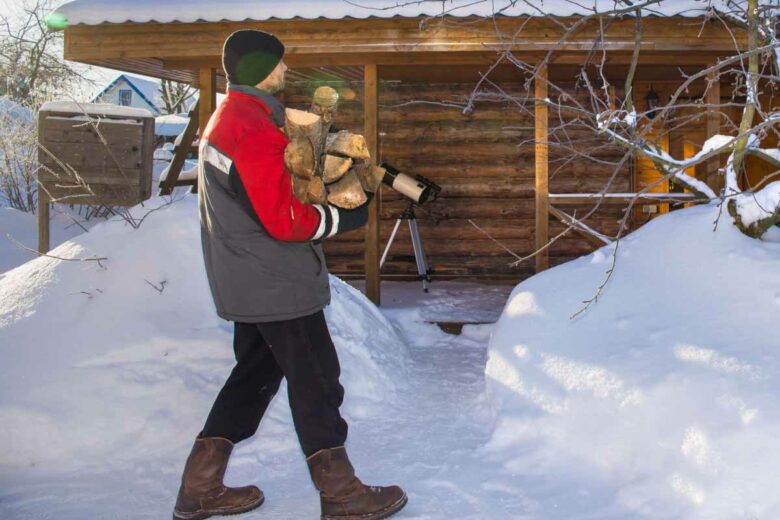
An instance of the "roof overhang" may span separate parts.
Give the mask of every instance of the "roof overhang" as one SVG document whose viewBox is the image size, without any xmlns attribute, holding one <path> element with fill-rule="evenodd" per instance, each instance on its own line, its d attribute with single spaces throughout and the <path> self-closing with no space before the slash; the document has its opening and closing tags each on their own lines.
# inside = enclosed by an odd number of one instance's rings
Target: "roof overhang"
<svg viewBox="0 0 780 520">
<path fill-rule="evenodd" d="M 565 35 L 564 27 L 573 25 L 580 17 L 557 18 L 520 16 L 495 18 L 473 17 L 459 18 L 445 17 L 291 20 L 248 21 L 244 22 L 134 23 L 69 26 L 65 31 L 65 59 L 162 78 L 192 82 L 197 78 L 197 70 L 204 67 L 221 68 L 221 50 L 225 38 L 235 30 L 250 28 L 268 31 L 278 36 L 286 45 L 285 62 L 293 68 L 374 64 L 392 66 L 434 66 L 490 64 L 506 53 L 527 62 L 533 62 L 554 51 L 553 62 L 563 64 L 582 63 L 583 57 L 595 52 L 616 64 L 628 62 L 635 45 L 636 24 L 633 18 L 601 20 L 595 19 L 583 23 L 571 34 Z M 676 65 L 711 63 L 720 56 L 732 55 L 747 45 L 743 30 L 700 19 L 681 16 L 644 18 L 640 46 L 642 63 Z"/>
</svg>

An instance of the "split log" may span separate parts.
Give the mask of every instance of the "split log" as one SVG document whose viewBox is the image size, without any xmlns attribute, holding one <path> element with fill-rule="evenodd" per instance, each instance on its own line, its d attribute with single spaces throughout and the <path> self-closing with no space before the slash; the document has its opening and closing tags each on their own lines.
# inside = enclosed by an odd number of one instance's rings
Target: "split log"
<svg viewBox="0 0 780 520">
<path fill-rule="evenodd" d="M 340 208 L 347 209 L 353 209 L 367 202 L 367 197 L 356 174 L 352 171 L 345 174 L 339 181 L 328 186 L 329 193 L 328 198 L 328 202 Z"/>
<path fill-rule="evenodd" d="M 373 164 L 361 164 L 355 166 L 353 170 L 356 174 L 364 191 L 371 192 L 376 192 L 379 188 L 386 171 L 384 168 Z"/>
<path fill-rule="evenodd" d="M 349 157 L 357 161 L 365 162 L 369 160 L 370 156 L 365 139 L 362 135 L 353 134 L 347 131 L 341 131 L 334 134 L 330 134 L 327 139 L 326 151 L 331 154 Z"/>
<path fill-rule="evenodd" d="M 307 138 L 311 144 L 317 144 L 321 138 L 323 123 L 322 118 L 318 115 L 310 112 L 288 108 L 286 110 L 286 118 L 285 131 L 288 137 L 291 141 L 301 137 Z"/>
<path fill-rule="evenodd" d="M 285 164 L 290 172 L 295 176 L 304 179 L 311 179 L 315 173 L 315 153 L 311 143 L 307 138 L 300 136 L 290 142 L 285 149 Z"/>
<path fill-rule="evenodd" d="M 300 202 L 305 203 L 309 203 L 308 196 L 308 190 L 309 180 L 303 179 L 293 176 L 291 176 L 293 194 Z"/>
<path fill-rule="evenodd" d="M 326 184 L 330 184 L 339 180 L 343 177 L 345 173 L 349 170 L 353 163 L 353 159 L 332 155 L 326 155 L 325 157 L 323 171 L 323 179 Z"/>
<path fill-rule="evenodd" d="M 324 157 L 327 137 L 330 131 L 334 115 L 335 115 L 339 98 L 338 92 L 329 86 L 321 86 L 314 91 L 313 101 L 309 111 L 321 117 L 322 123 L 320 132 L 316 137 L 316 141 L 314 141 L 315 156 L 317 159 L 317 175 L 323 177 L 324 163 Z"/>
<path fill-rule="evenodd" d="M 314 204 L 327 204 L 328 198 L 328 193 L 324 183 L 321 178 L 315 177 L 309 181 L 307 189 L 308 202 Z"/>
</svg>

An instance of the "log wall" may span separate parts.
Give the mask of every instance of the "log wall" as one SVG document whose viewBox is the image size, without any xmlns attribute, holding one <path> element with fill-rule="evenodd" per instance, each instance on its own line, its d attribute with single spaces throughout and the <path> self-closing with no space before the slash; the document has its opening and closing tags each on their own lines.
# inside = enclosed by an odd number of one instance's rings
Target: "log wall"
<svg viewBox="0 0 780 520">
<path fill-rule="evenodd" d="M 532 101 L 526 101 L 531 113 L 507 102 L 479 102 L 471 114 L 464 116 L 461 109 L 435 103 L 464 103 L 474 84 L 425 84 L 381 82 L 379 95 L 379 160 L 388 162 L 410 175 L 421 174 L 443 187 L 440 199 L 417 209 L 418 224 L 430 267 L 435 276 L 520 280 L 534 273 L 534 260 L 530 259 L 517 267 L 509 266 L 516 259 L 470 223 L 469 219 L 521 257 L 534 251 L 534 126 Z M 615 170 L 614 166 L 580 158 L 571 160 L 572 152 L 550 147 L 550 193 L 595 192 L 600 190 Z M 363 275 L 364 231 L 360 230 L 327 240 L 325 249 L 330 271 L 343 276 Z M 384 277 L 417 275 L 408 227 L 404 222 L 393 244 L 382 272 Z M 354 100 L 342 101 L 335 123 L 338 128 L 363 133 L 362 86 L 355 84 L 332 86 L 354 96 Z M 550 265 L 557 265 L 592 251 L 592 243 L 572 231 L 550 248 Z M 407 205 L 405 197 L 383 186 L 380 231 L 383 250 L 397 217 Z M 592 133 L 574 125 L 565 129 L 568 136 L 577 140 L 577 149 L 594 153 L 605 162 L 616 161 L 624 152 L 613 148 L 597 149 Z M 287 87 L 285 103 L 289 106 L 306 109 L 317 82 L 298 82 Z M 601 210 L 586 223 L 602 232 L 615 234 L 622 211 L 613 207 Z M 629 192 L 628 170 L 626 166 L 616 178 L 611 191 Z M 500 86 L 519 97 L 526 95 L 521 83 Z M 560 233 L 565 227 L 552 217 L 549 222 L 551 238 Z M 568 118 L 551 113 L 551 131 Z M 563 209 L 581 216 L 589 207 L 568 207 Z"/>
</svg>

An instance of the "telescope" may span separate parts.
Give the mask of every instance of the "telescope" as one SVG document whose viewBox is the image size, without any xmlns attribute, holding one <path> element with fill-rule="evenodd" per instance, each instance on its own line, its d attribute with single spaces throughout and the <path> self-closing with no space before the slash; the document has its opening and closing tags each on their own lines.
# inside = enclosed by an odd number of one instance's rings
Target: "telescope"
<svg viewBox="0 0 780 520">
<path fill-rule="evenodd" d="M 430 180 L 420 175 L 413 177 L 403 173 L 393 166 L 385 162 L 380 165 L 386 172 L 382 179 L 382 183 L 399 192 L 409 199 L 408 208 L 399 216 L 380 260 L 380 272 L 384 264 L 391 246 L 396 236 L 402 221 L 408 221 L 414 254 L 417 265 L 419 278 L 422 282 L 424 292 L 428 293 L 428 285 L 431 281 L 431 276 L 419 231 L 414 210 L 414 204 L 422 204 L 429 200 L 435 200 L 443 188 Z"/>
<path fill-rule="evenodd" d="M 441 187 L 436 184 L 432 181 L 420 175 L 413 177 L 402 172 L 390 164 L 385 162 L 379 165 L 386 170 L 382 180 L 382 183 L 400 193 L 410 199 L 413 203 L 422 204 L 430 199 L 435 200 L 441 191 Z"/>
</svg>

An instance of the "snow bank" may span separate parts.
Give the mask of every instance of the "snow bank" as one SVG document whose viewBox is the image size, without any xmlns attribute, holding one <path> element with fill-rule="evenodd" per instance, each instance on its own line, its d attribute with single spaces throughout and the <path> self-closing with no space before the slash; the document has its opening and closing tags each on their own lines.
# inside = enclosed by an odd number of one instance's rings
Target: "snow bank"
<svg viewBox="0 0 780 520">
<path fill-rule="evenodd" d="M 37 217 L 31 213 L 23 212 L 13 208 L 0 207 L 0 274 L 35 258 L 39 256 L 34 252 L 37 248 Z M 60 213 L 54 211 L 51 216 L 50 227 L 50 244 L 55 246 L 84 232 L 82 226 L 89 227 L 93 223 L 86 222 L 75 224 L 76 217 L 69 216 L 67 210 Z"/>
<path fill-rule="evenodd" d="M 759 519 L 780 517 L 780 450 L 776 449 L 780 433 L 780 393 L 778 316 L 780 312 L 780 244 L 752 240 L 740 234 L 725 215 L 716 232 L 712 232 L 718 209 L 710 205 L 675 212 L 655 220 L 621 242 L 616 270 L 598 303 L 575 320 L 569 319 L 601 283 L 610 264 L 611 246 L 527 280 L 514 289 L 492 336 L 486 372 L 490 397 L 497 423 L 486 452 L 514 475 L 536 475 L 556 481 L 557 494 L 580 504 L 579 513 L 550 513 L 543 518 L 598 518 Z"/>
<path fill-rule="evenodd" d="M 122 221 L 106 222 L 53 250 L 51 254 L 66 258 L 108 257 L 102 261 L 63 261 L 43 257 L 27 263 L 0 278 L 0 418 L 7 447 L 0 452 L 0 467 L 35 466 L 36 471 L 68 471 L 92 464 L 109 467 L 161 457 L 170 461 L 170 453 L 184 453 L 201 426 L 216 394 L 232 368 L 232 325 L 219 319 L 214 312 L 201 257 L 196 197 L 189 196 L 166 207 L 159 197 L 131 210 L 137 217 L 158 206 L 136 231 Z M 336 278 L 331 278 L 332 303 L 325 311 L 342 364 L 342 381 L 347 391 L 344 410 L 348 418 L 371 416 L 393 406 L 397 384 L 403 384 L 407 352 L 392 326 L 365 297 Z M 276 399 L 261 429 L 286 434 L 262 435 L 257 449 L 266 453 L 296 445 L 284 389 Z"/>
</svg>

